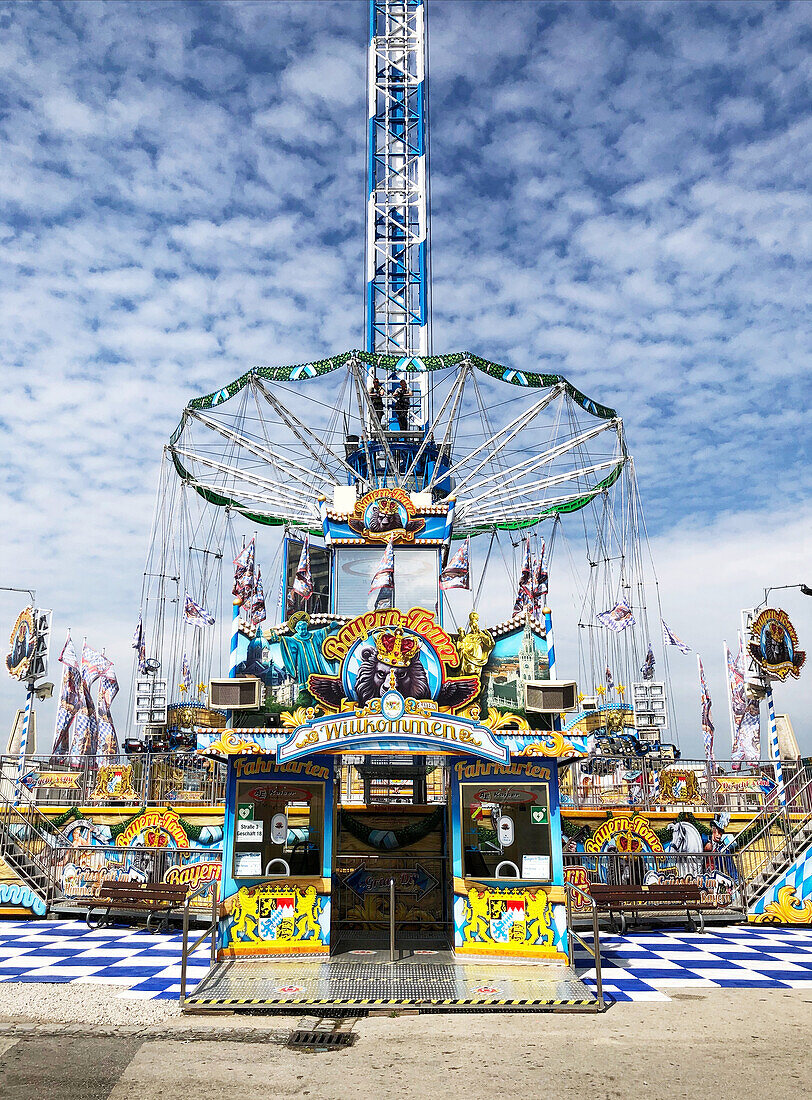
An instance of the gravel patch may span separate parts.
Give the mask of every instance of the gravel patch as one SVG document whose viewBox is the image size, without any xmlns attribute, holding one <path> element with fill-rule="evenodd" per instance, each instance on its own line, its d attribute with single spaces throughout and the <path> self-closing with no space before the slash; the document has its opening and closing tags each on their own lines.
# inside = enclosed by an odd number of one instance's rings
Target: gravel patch
<svg viewBox="0 0 812 1100">
<path fill-rule="evenodd" d="M 0 1027 L 21 1022 L 30 1022 L 42 1024 L 65 1023 L 90 1024 L 103 1027 L 127 1026 L 136 1027 L 160 1024 L 182 1014 L 178 1000 L 157 999 L 151 1000 L 119 997 L 120 987 L 90 983 L 21 983 L 0 981 Z"/>
</svg>

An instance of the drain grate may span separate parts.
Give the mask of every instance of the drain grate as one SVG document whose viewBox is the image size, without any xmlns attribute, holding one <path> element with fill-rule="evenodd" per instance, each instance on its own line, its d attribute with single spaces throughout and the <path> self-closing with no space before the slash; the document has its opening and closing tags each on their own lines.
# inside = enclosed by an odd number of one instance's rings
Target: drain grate
<svg viewBox="0 0 812 1100">
<path fill-rule="evenodd" d="M 315 1052 L 352 1046 L 358 1037 L 353 1030 L 357 1017 L 305 1017 L 291 1033 L 286 1045 L 290 1048 Z"/>
</svg>

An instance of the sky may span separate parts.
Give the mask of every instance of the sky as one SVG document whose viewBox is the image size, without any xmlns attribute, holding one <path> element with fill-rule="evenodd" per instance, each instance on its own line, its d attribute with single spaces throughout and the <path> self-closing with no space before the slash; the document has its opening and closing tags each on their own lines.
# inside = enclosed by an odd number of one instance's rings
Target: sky
<svg viewBox="0 0 812 1100">
<path fill-rule="evenodd" d="M 667 620 L 703 655 L 722 741 L 727 740 L 721 639 L 734 640 L 740 608 L 758 603 L 766 586 L 812 581 L 809 302 L 812 9 L 808 3 L 492 3 L 434 0 L 430 8 L 433 351 L 469 350 L 514 367 L 560 372 L 592 398 L 619 409 L 636 466 Z M 186 402 L 257 366 L 300 362 L 362 345 L 366 2 L 322 3 L 37 3 L 0 5 L 0 368 L 3 377 L 0 585 L 36 588 L 39 605 L 53 607 L 56 652 L 68 627 L 112 656 L 126 686 L 160 454 Z M 684 753 L 700 753 L 695 661 L 670 660 Z M 812 668 L 799 681 L 776 689 L 776 709 L 790 713 L 806 753 L 812 753 Z M 778 602 L 794 615 L 802 644 L 812 647 L 812 600 L 791 591 Z M 0 731 L 8 729 L 23 692 L 5 676 L 0 684 Z M 40 749 L 50 747 L 54 708 L 40 708 Z M 11 626 L 22 602 L 0 591 L 0 617 Z M 113 709 L 121 728 L 127 723 L 125 689 Z M 567 633 L 556 641 L 563 676 Z"/>
</svg>

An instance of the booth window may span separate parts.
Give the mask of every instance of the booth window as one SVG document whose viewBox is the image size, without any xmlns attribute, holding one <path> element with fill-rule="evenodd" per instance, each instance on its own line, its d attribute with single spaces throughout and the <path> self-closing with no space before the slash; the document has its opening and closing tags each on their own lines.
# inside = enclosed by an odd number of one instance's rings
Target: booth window
<svg viewBox="0 0 812 1100">
<path fill-rule="evenodd" d="M 325 796 L 323 782 L 238 781 L 234 827 L 233 878 L 282 878 L 321 875 Z"/>
<path fill-rule="evenodd" d="M 552 856 L 549 799 L 549 789 L 547 783 L 485 784 L 461 784 L 462 825 L 465 877 L 479 879 L 507 879 L 538 882 L 550 882 L 552 873 Z"/>
</svg>

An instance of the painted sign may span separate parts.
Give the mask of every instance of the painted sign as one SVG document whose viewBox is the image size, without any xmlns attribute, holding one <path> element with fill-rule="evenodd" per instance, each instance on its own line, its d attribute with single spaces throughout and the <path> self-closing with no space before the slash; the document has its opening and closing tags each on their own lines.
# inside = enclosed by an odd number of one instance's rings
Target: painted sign
<svg viewBox="0 0 812 1100">
<path fill-rule="evenodd" d="M 36 632 L 32 607 L 27 607 L 19 615 L 11 632 L 9 644 L 11 649 L 5 660 L 6 666 L 10 676 L 19 680 L 23 681 L 27 678 L 30 665 L 36 651 Z"/>
<path fill-rule="evenodd" d="M 717 791 L 721 794 L 742 794 L 753 793 L 760 794 L 767 798 L 774 794 L 777 788 L 775 781 L 770 776 L 763 773 L 755 773 L 748 775 L 726 776 L 714 776 Z"/>
<path fill-rule="evenodd" d="M 537 793 L 517 786 L 505 786 L 501 787 L 490 787 L 484 788 L 476 793 L 476 801 L 504 805 L 510 804 L 515 805 L 523 805 L 535 802 L 537 798 Z"/>
<path fill-rule="evenodd" d="M 658 836 L 654 833 L 646 819 L 638 815 L 620 815 L 606 820 L 585 843 L 585 850 L 589 852 L 601 852 L 605 850 L 616 850 L 623 853 L 629 853 L 649 851 L 658 852 L 663 851 L 663 846 Z"/>
<path fill-rule="evenodd" d="M 221 880 L 222 870 L 221 860 L 202 860 L 197 862 L 169 868 L 165 874 L 163 881 L 169 884 L 183 884 L 188 886 L 187 894 L 192 892 L 203 884 L 212 884 Z M 204 899 L 211 896 L 211 887 L 208 891 L 204 891 L 197 897 Z"/>
<path fill-rule="evenodd" d="M 798 638 L 794 626 L 784 610 L 767 608 L 752 623 L 750 629 L 752 640 L 748 647 L 750 654 L 757 665 L 772 679 L 785 680 L 788 675 L 797 679 L 806 659 L 806 653 L 798 649 Z"/>
<path fill-rule="evenodd" d="M 350 529 L 366 541 L 409 543 L 413 542 L 416 534 L 425 528 L 425 519 L 416 515 L 415 507 L 408 494 L 400 488 L 382 488 L 371 491 L 360 498 L 356 503 L 354 511 L 348 521 Z"/>
<path fill-rule="evenodd" d="M 659 796 L 662 803 L 694 803 L 703 801 L 699 791 L 697 773 L 688 769 L 673 769 L 669 768 L 660 772 L 659 779 Z"/>
<path fill-rule="evenodd" d="M 534 887 L 514 889 L 480 888 L 472 887 L 465 895 L 456 895 L 454 903 L 455 945 L 458 951 L 527 955 L 539 954 L 548 956 L 557 954 L 556 932 L 552 905 L 543 889 Z"/>
<path fill-rule="evenodd" d="M 91 795 L 92 800 L 130 800 L 136 798 L 136 792 L 133 787 L 133 770 L 131 765 L 110 765 L 100 767 L 97 774 L 96 784 Z"/>
<path fill-rule="evenodd" d="M 189 848 L 189 838 L 177 814 L 168 809 L 145 811 L 136 816 L 116 838 L 115 843 L 117 847 L 141 846 L 159 848 L 173 847 L 182 848 Z"/>
<path fill-rule="evenodd" d="M 77 772 L 40 772 L 32 771 L 22 777 L 22 783 L 29 791 L 36 788 L 55 789 L 65 790 L 70 789 L 76 789 L 80 787 L 81 774 Z"/>
<path fill-rule="evenodd" d="M 407 895 L 417 895 L 418 901 L 439 885 L 438 879 L 419 863 L 413 868 L 374 867 L 364 866 L 358 867 L 342 880 L 353 893 L 360 897 L 370 894 L 390 894 L 390 881 L 394 881 L 396 896 Z"/>
<path fill-rule="evenodd" d="M 317 893 L 314 887 L 310 886 L 303 890 L 288 885 L 264 883 L 251 887 L 243 887 L 227 900 L 224 907 L 230 918 L 226 933 L 227 947 L 261 950 L 264 944 L 273 943 L 275 948 L 287 947 L 291 950 L 317 950 L 329 944 L 330 898 Z"/>
<path fill-rule="evenodd" d="M 378 750 L 412 747 L 413 751 L 444 752 L 462 752 L 507 764 L 509 757 L 508 747 L 497 741 L 491 729 L 473 720 L 429 710 L 415 710 L 413 714 L 392 723 L 380 713 L 380 700 L 373 700 L 362 718 L 354 711 L 310 719 L 296 728 L 286 742 L 279 746 L 277 754 L 281 762 L 324 751 L 353 751 L 366 746 Z"/>
</svg>

